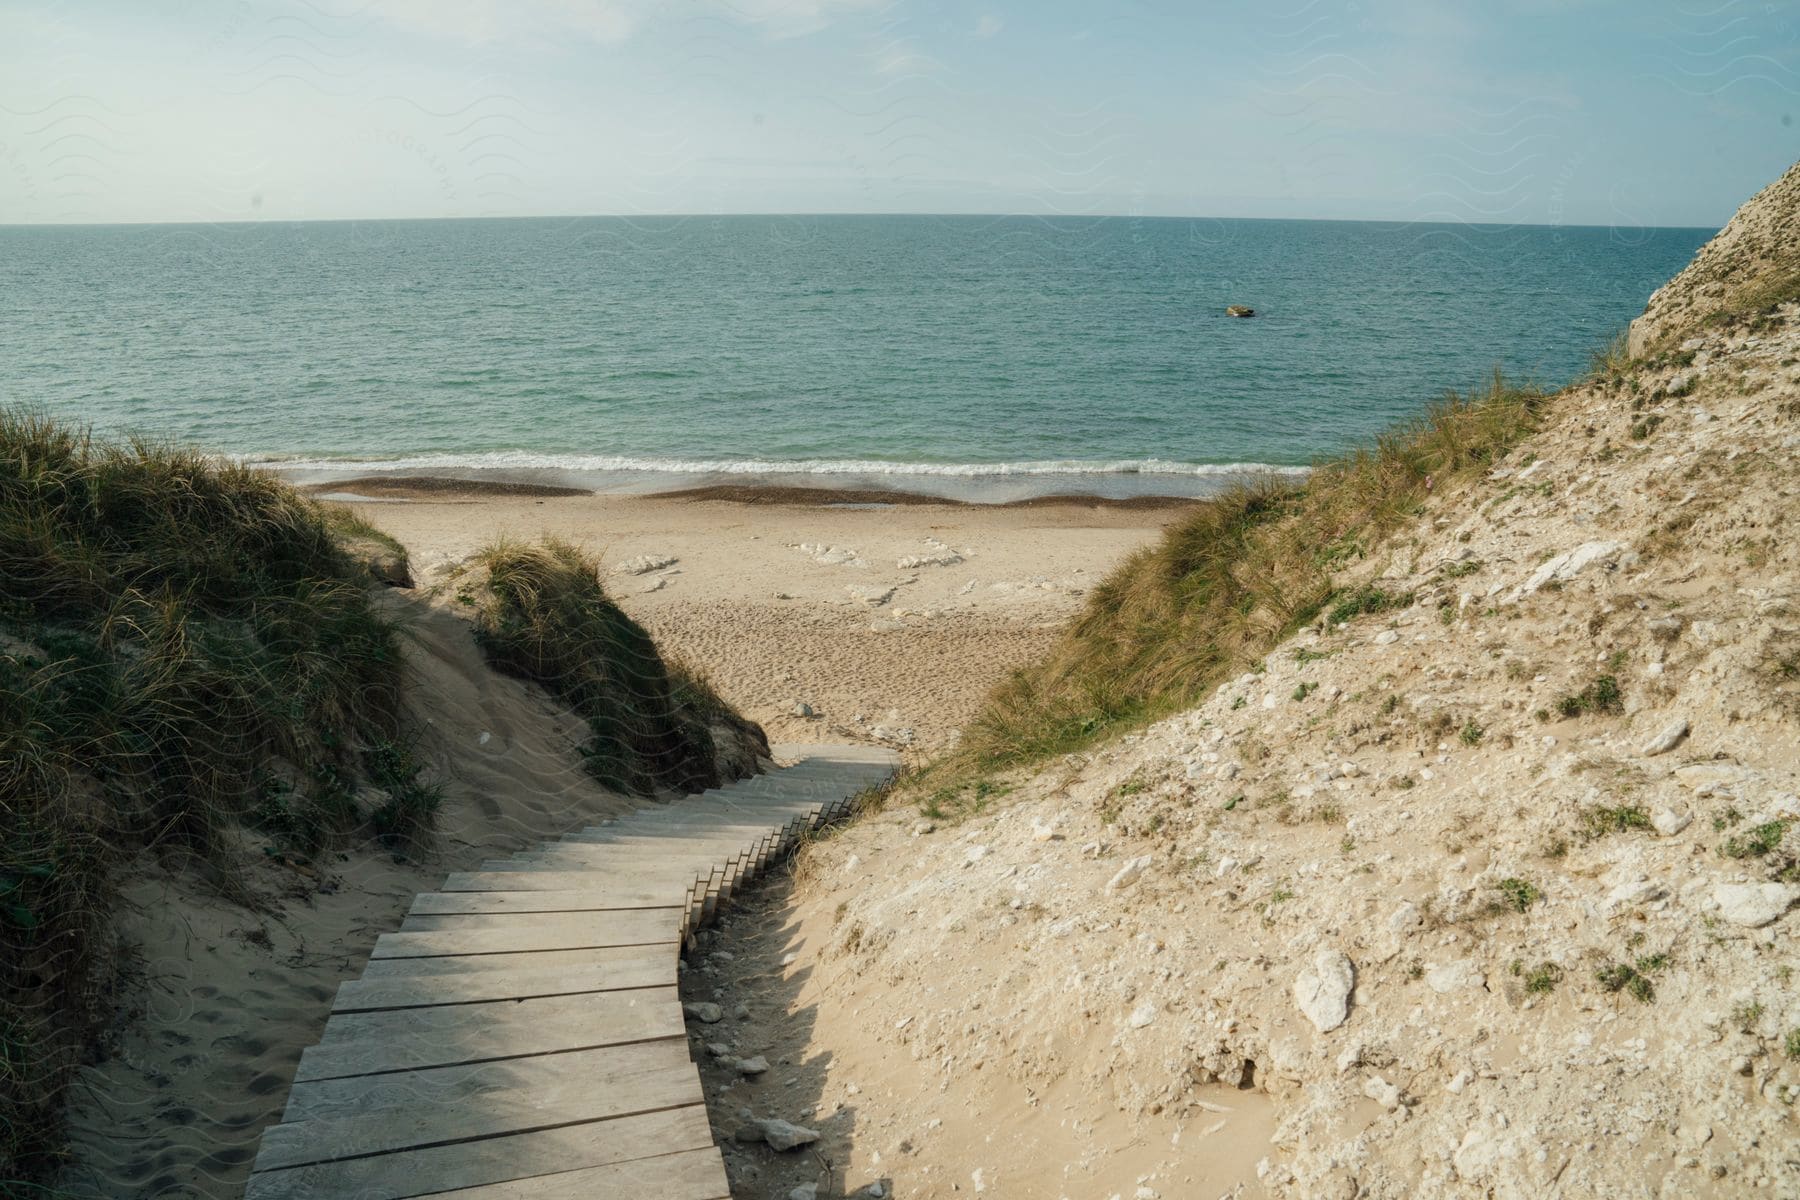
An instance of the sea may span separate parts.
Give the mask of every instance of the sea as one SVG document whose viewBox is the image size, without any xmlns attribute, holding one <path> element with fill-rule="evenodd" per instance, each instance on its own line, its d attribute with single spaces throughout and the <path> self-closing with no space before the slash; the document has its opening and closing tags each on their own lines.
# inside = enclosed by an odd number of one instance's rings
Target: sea
<svg viewBox="0 0 1800 1200">
<path fill-rule="evenodd" d="M 1713 230 L 1213 219 L 945 216 L 694 216 L 164 225 L 0 227 L 0 399 L 87 424 L 100 434 L 180 441 L 316 481 L 384 473 L 545 481 L 630 493 L 727 482 L 902 489 L 983 501 L 1057 493 L 1202 496 L 1249 472 L 1296 471 L 1411 417 L 1448 391 L 1481 388 L 1495 372 L 1552 388 L 1574 380 Z M 1254 318 L 1227 318 L 1228 305 L 1252 306 Z"/>
</svg>

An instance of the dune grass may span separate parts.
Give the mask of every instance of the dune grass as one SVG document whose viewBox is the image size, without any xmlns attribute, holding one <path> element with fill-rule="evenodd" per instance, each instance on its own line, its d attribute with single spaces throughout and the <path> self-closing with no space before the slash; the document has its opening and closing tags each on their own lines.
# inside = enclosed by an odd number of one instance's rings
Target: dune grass
<svg viewBox="0 0 1800 1200">
<path fill-rule="evenodd" d="M 369 574 L 340 547 L 343 519 L 266 476 L 156 443 L 109 445 L 29 411 L 0 409 L 0 1180 L 41 1176 L 54 1165 L 62 1093 L 98 1021 L 111 951 L 106 932 L 113 870 L 146 847 L 185 852 L 229 871 L 222 832 L 234 822 L 262 822 L 273 836 L 314 844 L 360 820 L 347 783 L 370 747 L 397 744 L 400 658 L 395 626 L 371 602 Z"/>
<path fill-rule="evenodd" d="M 1339 458 L 1319 464 L 1302 485 L 1274 479 L 1232 489 L 1168 529 L 1159 543 L 1135 554 L 1094 591 L 1084 611 L 1044 662 L 1016 673 L 996 689 L 965 735 L 959 753 L 922 779 L 942 789 L 943 780 L 982 776 L 1072 751 L 1191 706 L 1210 689 L 1252 663 L 1285 636 L 1323 615 L 1334 624 L 1412 600 L 1336 582 L 1344 569 L 1373 551 L 1382 538 L 1419 512 L 1429 492 L 1450 488 L 1488 468 L 1533 428 L 1546 395 L 1536 389 L 1511 386 L 1497 374 L 1484 389 L 1468 395 L 1449 394 L 1420 417 Z"/>
<path fill-rule="evenodd" d="M 600 560 L 583 549 L 552 537 L 536 543 L 501 541 L 479 552 L 472 565 L 486 570 L 486 587 L 462 593 L 475 608 L 477 638 L 490 662 L 499 669 L 540 683 L 586 719 L 592 735 L 583 752 L 588 771 L 608 787 L 644 795 L 660 787 L 689 792 L 708 789 L 726 781 L 715 730 L 731 728 L 767 750 L 760 729 L 738 716 L 698 674 L 665 660 L 648 633 L 612 601 L 599 581 Z"/>
</svg>

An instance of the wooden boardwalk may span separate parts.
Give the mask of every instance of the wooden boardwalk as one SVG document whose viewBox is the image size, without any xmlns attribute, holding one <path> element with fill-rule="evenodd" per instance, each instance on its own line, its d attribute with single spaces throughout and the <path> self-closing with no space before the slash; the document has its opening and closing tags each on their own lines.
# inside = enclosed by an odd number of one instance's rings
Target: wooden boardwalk
<svg viewBox="0 0 1800 1200">
<path fill-rule="evenodd" d="M 399 931 L 379 937 L 361 979 L 341 984 L 319 1044 L 303 1052 L 282 1122 L 265 1130 L 246 1194 L 247 1200 L 385 1200 L 426 1195 L 464 1198 L 727 1200 L 729 1192 L 722 1159 L 711 1138 L 698 1072 L 690 1056 L 676 980 L 677 957 L 688 934 L 806 830 L 846 815 L 851 797 L 890 778 L 899 760 L 888 750 L 853 746 L 785 746 L 775 751 L 790 767 L 673 803 L 658 804 L 446 880 L 440 891 L 418 895 Z"/>
</svg>

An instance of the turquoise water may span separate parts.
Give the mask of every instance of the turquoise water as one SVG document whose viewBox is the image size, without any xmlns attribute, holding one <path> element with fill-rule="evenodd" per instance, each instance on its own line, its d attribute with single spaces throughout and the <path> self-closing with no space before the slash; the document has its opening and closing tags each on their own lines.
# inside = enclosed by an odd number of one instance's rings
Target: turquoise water
<svg viewBox="0 0 1800 1200">
<path fill-rule="evenodd" d="M 1225 220 L 936 217 L 689 217 L 104 227 L 0 227 L 0 279 L 8 313 L 0 354 L 5 397 L 114 431 L 168 436 L 320 477 L 387 469 L 452 473 L 484 470 L 622 489 L 758 478 L 910 487 L 996 496 L 1052 491 L 1203 493 L 1247 464 L 1299 467 L 1412 413 L 1447 388 L 1477 386 L 1494 367 L 1547 384 L 1566 383 L 1710 234 L 1706 231 Z M 1226 304 L 1254 305 L 1254 320 L 1224 318 Z"/>
</svg>

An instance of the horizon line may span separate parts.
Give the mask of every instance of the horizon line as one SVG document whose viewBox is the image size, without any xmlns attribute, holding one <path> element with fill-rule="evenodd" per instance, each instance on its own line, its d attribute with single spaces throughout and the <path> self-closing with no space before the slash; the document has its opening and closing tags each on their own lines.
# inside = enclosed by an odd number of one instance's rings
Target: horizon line
<svg viewBox="0 0 1800 1200">
<path fill-rule="evenodd" d="M 786 212 L 700 212 L 516 214 L 408 216 L 294 217 L 252 217 L 221 220 L 171 219 L 103 221 L 54 221 L 0 222 L 0 229 L 56 228 L 106 228 L 485 221 L 673 220 L 766 218 L 771 219 L 878 218 L 963 219 L 1062 221 L 1075 220 L 1211 221 L 1243 221 L 1448 226 L 1483 228 L 1580 229 L 1618 229 L 1719 232 L 1723 225 L 1672 225 L 1531 221 L 1477 221 L 1448 218 L 1287 217 L 1204 214 L 1151 214 L 1129 213 L 1054 214 L 1020 212 L 794 211 Z"/>
</svg>

